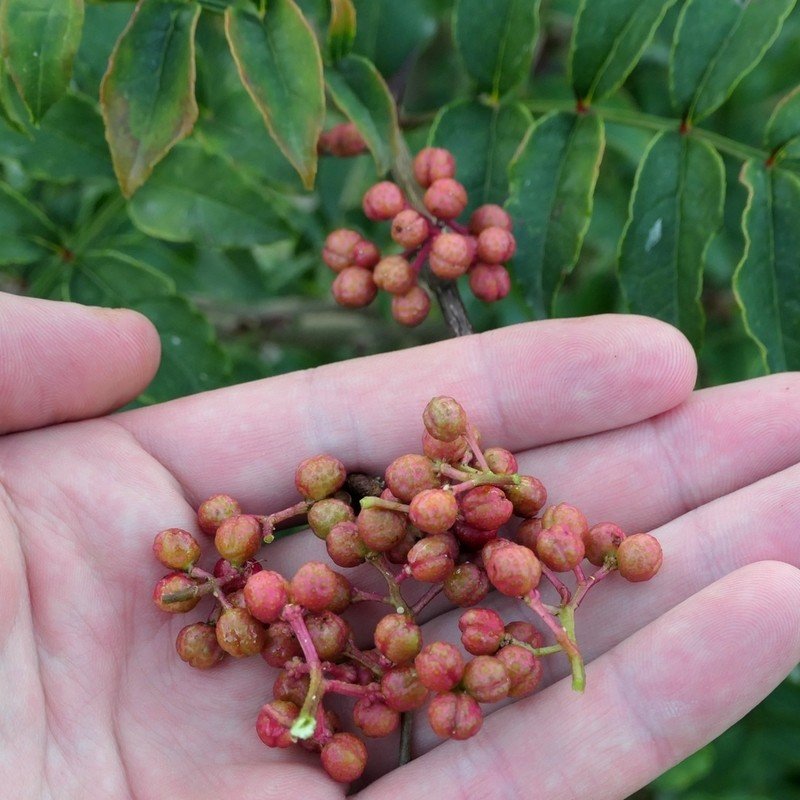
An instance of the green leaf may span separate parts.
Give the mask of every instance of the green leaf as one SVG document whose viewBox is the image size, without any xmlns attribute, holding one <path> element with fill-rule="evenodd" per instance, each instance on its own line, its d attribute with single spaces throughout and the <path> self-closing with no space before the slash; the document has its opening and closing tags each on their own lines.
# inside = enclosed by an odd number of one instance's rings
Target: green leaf
<svg viewBox="0 0 800 800">
<path fill-rule="evenodd" d="M 129 210 L 132 219 L 139 229 L 151 236 L 173 242 L 190 242 L 217 247 L 246 247 L 283 240 L 291 236 L 290 230 L 266 195 L 252 186 L 222 157 L 208 153 L 195 143 L 184 143 L 175 149 L 155 171 L 151 179 L 130 201 Z"/>
<path fill-rule="evenodd" d="M 539 119 L 509 168 L 510 180 L 509 198 L 506 207 L 514 220 L 517 251 L 513 264 L 516 278 L 523 288 L 526 299 L 537 317 L 547 316 L 551 311 L 556 292 L 577 261 L 592 214 L 594 191 L 605 146 L 605 134 L 602 120 L 595 115 L 576 115 L 564 113 L 551 113 Z"/>
<path fill-rule="evenodd" d="M 28 115 L 27 110 L 10 76 L 7 71 L 4 58 L 0 54 L 0 116 L 13 131 L 27 135 L 27 121 Z"/>
<path fill-rule="evenodd" d="M 284 154 L 297 170 L 306 188 L 312 189 L 317 169 L 317 143 L 324 119 L 325 105 L 322 62 L 316 37 L 293 0 L 270 0 L 263 18 L 247 7 L 228 7 L 225 16 L 225 30 L 241 79 L 261 114 L 267 127 Z"/>
<path fill-rule="evenodd" d="M 436 9 L 432 0 L 353 0 L 357 13 L 357 28 L 354 51 L 372 61 L 384 76 L 391 76 L 401 69 L 412 54 L 434 35 L 437 29 Z"/>
<path fill-rule="evenodd" d="M 63 183 L 97 178 L 114 180 L 101 118 L 95 106 L 84 98 L 67 95 L 54 105 L 32 139 L 17 157 L 29 175 L 36 179 Z"/>
<path fill-rule="evenodd" d="M 764 140 L 765 145 L 773 152 L 783 149 L 790 145 L 794 145 L 800 142 L 800 85 L 783 98 L 776 106 L 767 124 Z"/>
<path fill-rule="evenodd" d="M 140 0 L 128 25 L 117 42 L 100 89 L 101 105 L 114 166 L 123 194 L 129 198 L 148 179 L 154 167 L 177 143 L 191 132 L 199 112 L 195 99 L 195 59 L 194 36 L 200 9 L 199 5 L 178 0 Z"/>
<path fill-rule="evenodd" d="M 679 327 L 697 348 L 700 344 L 705 326 L 701 297 L 705 251 L 721 223 L 725 190 L 724 164 L 717 152 L 703 141 L 670 131 L 656 135 L 637 170 L 627 224 L 620 242 L 619 269 L 621 285 L 631 311 L 659 318 Z"/>
<path fill-rule="evenodd" d="M 484 203 L 503 204 L 508 194 L 508 165 L 532 124 L 531 114 L 519 103 L 504 103 L 497 106 L 486 106 L 477 101 L 457 101 L 443 108 L 437 116 L 429 135 L 429 142 L 433 145 L 448 149 L 455 155 L 457 166 L 457 178 L 467 189 L 469 200 L 467 212 Z"/>
<path fill-rule="evenodd" d="M 571 49 L 570 66 L 572 85 L 577 97 L 587 102 L 596 101 L 611 94 L 619 88 L 635 66 L 652 38 L 656 29 L 675 0 L 583 0 L 575 22 Z"/>
<path fill-rule="evenodd" d="M 344 57 L 351 51 L 356 35 L 356 11 L 352 0 L 331 0 L 331 16 L 328 33 L 328 51 L 334 62 Z"/>
<path fill-rule="evenodd" d="M 795 5 L 796 0 L 689 0 L 683 8 L 675 32 L 670 62 L 670 89 L 674 103 L 686 119 L 696 121 L 711 114 L 728 98 L 736 86 L 759 62 L 779 33 L 784 21 Z"/>
<path fill-rule="evenodd" d="M 0 180 L 0 265 L 11 264 L 27 264 L 35 262 L 57 249 L 59 238 L 55 227 L 39 208 L 35 206 L 22 195 L 4 182 Z"/>
<path fill-rule="evenodd" d="M 458 0 L 454 12 L 454 36 L 468 73 L 480 91 L 489 92 L 495 99 L 500 97 L 522 82 L 530 72 L 534 49 L 539 29 L 539 0 Z"/>
<path fill-rule="evenodd" d="M 734 291 L 744 314 L 747 330 L 759 346 L 768 369 L 773 372 L 800 369 L 800 329 L 797 324 L 800 302 L 800 177 L 780 169 L 769 169 L 754 160 L 744 165 L 740 180 L 748 190 L 748 199 L 742 222 L 745 239 L 745 253 L 734 275 Z"/>
<path fill-rule="evenodd" d="M 9 71 L 35 122 L 39 121 L 51 106 L 61 98 L 69 83 L 73 61 L 79 45 L 84 14 L 84 0 L 3 0 L 0 10 L 0 41 Z"/>
<path fill-rule="evenodd" d="M 374 157 L 378 173 L 382 175 L 391 168 L 393 157 L 393 147 L 399 133 L 396 108 L 391 94 L 382 77 L 373 64 L 363 57 L 352 55 L 340 60 L 335 67 L 326 71 L 326 78 L 328 90 L 336 106 L 355 124 Z"/>
</svg>

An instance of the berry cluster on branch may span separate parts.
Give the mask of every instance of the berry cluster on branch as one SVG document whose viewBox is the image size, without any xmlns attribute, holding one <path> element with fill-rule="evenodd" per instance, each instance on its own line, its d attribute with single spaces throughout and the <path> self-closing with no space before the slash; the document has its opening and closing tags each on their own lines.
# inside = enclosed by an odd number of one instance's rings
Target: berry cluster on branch
<svg viewBox="0 0 800 800">
<path fill-rule="evenodd" d="M 468 197 L 464 186 L 455 179 L 456 165 L 452 153 L 440 148 L 428 147 L 418 152 L 413 163 L 414 177 L 424 191 L 422 208 L 414 208 L 400 187 L 389 181 L 382 181 L 372 186 L 363 196 L 363 212 L 372 221 L 391 221 L 391 237 L 403 249 L 403 253 L 383 255 L 375 244 L 365 239 L 355 230 L 342 228 L 331 232 L 326 239 L 322 255 L 325 262 L 337 275 L 332 286 L 333 297 L 342 306 L 356 308 L 371 304 L 380 289 L 392 294 L 392 314 L 397 321 L 408 326 L 418 325 L 427 317 L 431 304 L 430 297 L 418 280 L 425 266 L 441 281 L 453 281 L 467 274 L 471 291 L 480 301 L 493 302 L 504 298 L 511 289 L 510 276 L 504 264 L 513 257 L 516 247 L 510 215 L 498 205 L 486 204 L 472 212 L 466 227 L 456 221 L 467 207 Z"/>
<path fill-rule="evenodd" d="M 174 613 L 191 611 L 206 595 L 214 599 L 207 619 L 184 626 L 175 641 L 179 657 L 193 667 L 206 670 L 228 657 L 260 656 L 280 672 L 256 720 L 256 734 L 270 747 L 285 748 L 296 744 L 319 754 L 323 767 L 334 780 L 349 783 L 362 775 L 368 756 L 363 737 L 384 737 L 411 723 L 411 715 L 427 703 L 427 722 L 439 737 L 460 740 L 474 736 L 483 725 L 483 705 L 532 694 L 542 678 L 542 658 L 560 652 L 570 660 L 573 688 L 582 692 L 586 677 L 575 634 L 575 612 L 593 586 L 615 571 L 633 583 L 653 578 L 662 563 L 659 541 L 647 533 L 625 534 L 616 524 L 604 522 L 590 526 L 579 508 L 563 503 L 546 507 L 546 489 L 536 477 L 519 474 L 515 455 L 502 447 L 481 448 L 479 435 L 460 404 L 451 397 L 433 397 L 423 412 L 422 453 L 403 454 L 389 465 L 382 480 L 353 480 L 340 460 L 326 453 L 304 460 L 297 468 L 294 481 L 302 500 L 270 515 L 244 514 L 237 500 L 222 494 L 211 497 L 198 509 L 198 528 L 213 539 L 219 558 L 210 573 L 198 566 L 202 548 L 191 532 L 173 527 L 157 534 L 152 548 L 159 562 L 173 571 L 157 582 L 152 598 L 160 609 Z M 263 544 L 271 544 L 277 526 L 305 517 L 312 532 L 324 542 L 329 560 L 342 570 L 369 563 L 383 578 L 385 593 L 362 590 L 323 560 L 306 563 L 289 578 L 255 560 Z M 452 605 L 465 609 L 458 621 L 461 647 L 446 641 L 425 641 L 417 615 L 440 594 Z M 498 612 L 480 605 L 492 590 L 517 599 L 531 619 L 505 621 Z M 362 602 L 385 604 L 389 610 L 372 629 L 354 628 L 346 617 L 349 608 Z M 325 705 L 331 694 L 353 699 L 351 718 L 345 722 Z M 555 588 L 557 604 L 548 603 L 539 591 L 543 580 Z M 413 602 L 406 600 L 415 581 L 428 588 Z M 372 487 L 372 493 L 357 497 L 351 487 Z M 584 571 L 584 559 L 596 568 L 590 575 Z M 562 578 L 572 573 L 572 589 Z"/>
</svg>

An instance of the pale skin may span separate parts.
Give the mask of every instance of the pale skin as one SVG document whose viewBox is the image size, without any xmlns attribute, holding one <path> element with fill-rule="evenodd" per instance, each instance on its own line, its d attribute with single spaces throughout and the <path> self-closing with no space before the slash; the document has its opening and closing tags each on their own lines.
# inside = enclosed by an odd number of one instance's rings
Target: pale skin
<svg viewBox="0 0 800 800">
<path fill-rule="evenodd" d="M 159 339 L 147 321 L 132 312 L 112 312 L 0 295 L 0 600 L 0 787 L 15 800 L 39 798 L 241 798 L 341 798 L 347 789 L 328 780 L 313 756 L 298 750 L 267 750 L 254 735 L 255 718 L 275 675 L 258 657 L 201 674 L 179 661 L 172 645 L 179 628 L 203 614 L 165 615 L 149 599 L 153 584 L 164 572 L 149 552 L 155 532 L 169 526 L 193 527 L 193 508 L 212 492 L 229 492 L 254 514 L 278 510 L 296 501 L 292 480 L 295 463 L 317 452 L 332 452 L 351 467 L 378 472 L 401 453 L 419 451 L 420 411 L 433 394 L 451 394 L 462 402 L 487 442 L 517 451 L 522 470 L 543 479 L 553 500 L 577 503 L 592 522 L 614 520 L 630 531 L 652 531 L 664 545 L 664 567 L 651 583 L 633 585 L 614 575 L 596 588 L 579 611 L 577 632 L 587 663 L 586 693 L 571 692 L 564 658 L 549 656 L 543 689 L 528 699 L 489 711 L 483 730 L 472 741 L 442 743 L 422 724 L 415 733 L 415 761 L 397 771 L 395 741 L 373 749 L 363 800 L 431 796 L 454 798 L 624 798 L 730 726 L 778 684 L 800 659 L 800 504 L 800 381 L 789 374 L 694 393 L 695 358 L 680 333 L 652 320 L 620 316 L 533 324 L 249 384 L 115 416 L 104 416 L 144 389 L 159 361 Z M 305 560 L 327 560 L 321 543 L 309 533 L 268 547 L 268 565 L 289 575 Z M 455 640 L 457 612 L 434 603 L 423 613 L 425 638 Z M 509 600 L 494 598 L 488 603 L 517 619 L 530 619 Z M 351 575 L 364 589 L 378 589 L 377 578 L 362 567 Z M 351 622 L 383 612 L 358 608 L 348 612 Z"/>
</svg>

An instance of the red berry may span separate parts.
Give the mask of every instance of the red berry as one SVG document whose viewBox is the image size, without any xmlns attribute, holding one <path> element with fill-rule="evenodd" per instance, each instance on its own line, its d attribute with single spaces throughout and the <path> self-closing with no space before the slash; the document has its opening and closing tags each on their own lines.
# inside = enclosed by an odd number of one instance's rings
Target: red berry
<svg viewBox="0 0 800 800">
<path fill-rule="evenodd" d="M 455 159 L 451 152 L 443 148 L 427 147 L 417 153 L 413 162 L 413 169 L 416 180 L 423 188 L 429 187 L 433 181 L 445 178 L 453 178 L 456 171 Z"/>
<path fill-rule="evenodd" d="M 183 613 L 191 610 L 198 604 L 200 597 L 195 597 L 177 602 L 168 603 L 163 600 L 164 596 L 195 587 L 197 583 L 181 572 L 174 572 L 160 579 L 155 586 L 152 597 L 154 602 L 161 610 L 173 613 Z"/>
<path fill-rule="evenodd" d="M 454 441 L 444 442 L 435 438 L 427 430 L 423 433 L 422 444 L 423 454 L 433 460 L 440 460 L 448 463 L 455 464 L 460 463 L 466 453 L 468 446 L 466 440 L 463 436 L 456 437 Z"/>
<path fill-rule="evenodd" d="M 536 542 L 540 533 L 543 529 L 541 519 L 535 517 L 526 519 L 521 523 L 516 532 L 515 537 L 516 541 L 536 553 Z"/>
<path fill-rule="evenodd" d="M 325 564 L 320 562 L 308 562 L 299 568 L 291 580 L 289 587 L 292 602 L 296 603 L 313 612 L 319 612 L 329 609 L 337 594 L 339 585 L 336 573 Z"/>
<path fill-rule="evenodd" d="M 458 627 L 461 632 L 461 641 L 467 651 L 474 655 L 491 655 L 497 651 L 505 633 L 505 626 L 499 614 L 491 609 L 481 608 L 471 608 L 464 612 L 459 619 Z"/>
<path fill-rule="evenodd" d="M 428 689 L 435 692 L 446 692 L 451 690 L 461 681 L 464 671 L 464 660 L 459 650 L 454 645 L 444 642 L 434 642 L 424 647 L 416 657 L 414 664 L 420 681 Z"/>
<path fill-rule="evenodd" d="M 517 640 L 528 644 L 535 648 L 541 648 L 544 644 L 544 640 L 542 634 L 535 626 L 528 622 L 522 621 L 513 621 L 506 624 L 505 629 L 507 635 Z"/>
<path fill-rule="evenodd" d="M 375 244 L 367 240 L 362 240 L 354 247 L 352 256 L 353 266 L 371 270 L 379 261 L 381 256 L 380 251 Z"/>
<path fill-rule="evenodd" d="M 325 540 L 333 527 L 340 522 L 354 522 L 355 514 L 351 506 L 338 498 L 330 497 L 317 502 L 308 510 L 308 522 L 309 526 L 318 538 Z"/>
<path fill-rule="evenodd" d="M 310 637 L 320 659 L 324 661 L 335 661 L 341 657 L 345 649 L 351 633 L 350 627 L 346 621 L 337 614 L 330 611 L 325 611 L 320 614 L 310 614 L 304 619 Z"/>
<path fill-rule="evenodd" d="M 410 550 L 407 556 L 407 561 L 413 577 L 420 582 L 436 583 L 444 581 L 453 571 L 455 567 L 454 560 L 458 553 L 458 545 L 455 537 L 448 533 L 430 535 L 416 542 Z"/>
<path fill-rule="evenodd" d="M 477 236 L 484 230 L 490 227 L 498 227 L 510 232 L 513 228 L 513 223 L 511 217 L 503 208 L 498 205 L 492 204 L 485 204 L 477 208 L 470 217 L 469 224 L 469 228 L 470 232 Z"/>
<path fill-rule="evenodd" d="M 241 513 L 241 509 L 237 501 L 228 495 L 219 494 L 213 496 L 201 504 L 198 510 L 198 525 L 203 532 L 209 535 L 213 535 L 221 523 L 227 518 Z"/>
<path fill-rule="evenodd" d="M 394 496 L 403 503 L 409 503 L 417 493 L 425 489 L 431 489 L 439 486 L 439 480 L 433 462 L 423 455 L 407 454 L 396 459 L 390 464 L 385 473 L 386 484 Z"/>
<path fill-rule="evenodd" d="M 427 489 L 418 493 L 410 503 L 409 518 L 412 524 L 422 531 L 429 534 L 437 534 L 446 532 L 455 523 L 458 513 L 458 503 L 452 492 L 440 489 Z"/>
<path fill-rule="evenodd" d="M 286 670 L 282 670 L 278 675 L 273 685 L 272 693 L 275 699 L 289 701 L 302 708 L 310 686 L 310 676 L 307 674 L 298 674 L 290 672 Z"/>
<path fill-rule="evenodd" d="M 156 558 L 165 566 L 172 569 L 188 571 L 199 560 L 201 553 L 200 546 L 190 533 L 180 528 L 170 528 L 157 534 L 154 540 L 153 549 Z"/>
<path fill-rule="evenodd" d="M 477 734 L 483 723 L 483 713 L 477 701 L 468 694 L 461 692 L 449 692 L 438 696 L 431 701 L 428 710 L 428 718 L 431 728 L 435 734 L 443 738 L 458 740 L 465 740 Z"/>
<path fill-rule="evenodd" d="M 518 597 L 527 594 L 538 585 L 541 577 L 541 565 L 532 551 L 520 545 L 510 543 L 508 546 L 492 551 L 488 557 L 484 556 L 486 570 L 490 581 L 498 591 L 508 596 Z"/>
<path fill-rule="evenodd" d="M 450 220 L 460 216 L 466 207 L 468 199 L 464 186 L 452 178 L 439 178 L 432 182 L 424 194 L 423 202 L 428 211 L 437 218 L 444 220 Z"/>
<path fill-rule="evenodd" d="M 585 533 L 583 537 L 587 560 L 594 565 L 601 566 L 608 556 L 615 556 L 619 546 L 626 537 L 621 528 L 613 523 L 601 523 L 594 526 Z"/>
<path fill-rule="evenodd" d="M 399 728 L 400 714 L 391 708 L 379 698 L 366 696 L 359 699 L 355 704 L 353 710 L 353 721 L 367 737 L 383 737 L 389 735 Z"/>
<path fill-rule="evenodd" d="M 518 463 L 514 455 L 506 449 L 498 447 L 494 447 L 484 450 L 484 457 L 491 471 L 497 474 L 515 474 L 518 470 Z"/>
<path fill-rule="evenodd" d="M 220 647 L 229 654 L 238 658 L 258 654 L 263 649 L 266 638 L 266 632 L 264 626 L 253 617 L 247 610 L 239 608 L 230 608 L 223 611 L 216 624 L 216 636 Z"/>
<path fill-rule="evenodd" d="M 393 218 L 391 229 L 391 238 L 407 250 L 414 250 L 423 244 L 428 238 L 430 231 L 428 222 L 420 213 L 413 209 L 409 208 L 402 211 Z"/>
<path fill-rule="evenodd" d="M 238 567 L 258 553 L 262 540 L 262 530 L 261 525 L 255 517 L 250 515 L 238 515 L 224 520 L 217 530 L 215 536 L 215 546 L 220 555 L 234 566 Z"/>
<path fill-rule="evenodd" d="M 306 459 L 298 465 L 295 475 L 295 485 L 302 496 L 311 500 L 318 501 L 333 494 L 341 488 L 347 478 L 347 473 L 342 461 L 332 456 L 323 454 Z"/>
<path fill-rule="evenodd" d="M 648 533 L 638 533 L 627 537 L 619 546 L 617 553 L 617 562 L 620 575 L 629 581 L 636 582 L 649 580 L 659 571 L 663 558 L 662 549 L 657 539 Z"/>
<path fill-rule="evenodd" d="M 477 256 L 480 261 L 489 264 L 502 264 L 511 259 L 516 251 L 516 242 L 512 233 L 500 227 L 491 226 L 481 231 L 477 239 Z"/>
<path fill-rule="evenodd" d="M 497 651 L 496 658 L 504 665 L 510 681 L 508 696 L 512 698 L 520 698 L 528 695 L 535 691 L 541 680 L 543 673 L 542 663 L 528 649 L 515 645 L 508 645 Z"/>
<path fill-rule="evenodd" d="M 392 255 L 382 258 L 375 268 L 373 275 L 376 285 L 381 289 L 395 295 L 405 295 L 417 282 L 417 275 L 407 260 L 399 255 Z"/>
<path fill-rule="evenodd" d="M 434 239 L 429 259 L 430 266 L 435 275 L 443 279 L 450 280 L 455 279 L 466 273 L 474 255 L 474 250 L 466 236 L 456 233 L 446 233 L 441 234 Z"/>
<path fill-rule="evenodd" d="M 362 204 L 364 213 L 370 220 L 377 221 L 390 220 L 402 211 L 406 205 L 406 199 L 401 189 L 395 183 L 384 181 L 374 185 L 365 193 Z"/>
<path fill-rule="evenodd" d="M 416 285 L 403 295 L 393 295 L 391 303 L 391 310 L 393 318 L 400 324 L 410 327 L 414 327 L 422 323 L 427 317 L 431 307 L 431 302 L 428 295 L 422 287 Z"/>
<path fill-rule="evenodd" d="M 566 503 L 560 503 L 560 504 L 548 507 L 542 516 L 542 524 L 544 528 L 551 528 L 556 525 L 560 524 L 565 526 L 578 536 L 582 537 L 587 532 L 589 527 L 585 516 L 579 509 Z"/>
<path fill-rule="evenodd" d="M 337 276 L 332 285 L 332 293 L 335 300 L 339 305 L 349 308 L 360 308 L 369 305 L 377 295 L 377 288 L 372 271 L 360 267 L 350 266 L 343 269 Z"/>
<path fill-rule="evenodd" d="M 290 624 L 280 619 L 267 628 L 264 647 L 261 654 L 265 661 L 272 667 L 281 668 L 291 659 L 302 656 L 302 650 L 299 643 L 295 637 Z"/>
<path fill-rule="evenodd" d="M 322 765 L 329 776 L 337 782 L 348 783 L 356 780 L 363 774 L 367 760 L 367 751 L 363 742 L 354 735 L 345 732 L 335 733 L 323 747 L 321 753 Z"/>
<path fill-rule="evenodd" d="M 259 737 L 267 746 L 275 748 L 287 748 L 293 744 L 293 740 L 290 734 L 291 727 L 299 714 L 299 707 L 290 701 L 276 700 L 263 706 L 256 721 L 256 730 Z"/>
<path fill-rule="evenodd" d="M 485 599 L 490 589 L 490 585 L 485 571 L 472 562 L 466 562 L 457 566 L 444 582 L 443 587 L 444 593 L 448 600 L 456 605 L 463 607 L 473 606 Z"/>
<path fill-rule="evenodd" d="M 469 272 L 469 283 L 470 289 L 475 297 L 484 302 L 495 302 L 504 298 L 511 292 L 511 279 L 507 269 L 499 264 L 478 263 Z"/>
<path fill-rule="evenodd" d="M 427 431 L 432 437 L 445 442 L 452 442 L 467 432 L 467 416 L 463 408 L 455 399 L 445 396 L 438 396 L 430 400 L 423 412 L 423 422 Z"/>
<path fill-rule="evenodd" d="M 374 507 L 360 510 L 357 519 L 358 533 L 363 543 L 369 550 L 377 552 L 386 552 L 400 543 L 405 537 L 407 524 L 405 515 L 400 512 Z"/>
<path fill-rule="evenodd" d="M 336 524 L 326 538 L 326 548 L 330 557 L 337 566 L 351 568 L 364 563 L 368 550 L 359 535 L 357 523 L 347 521 Z"/>
<path fill-rule="evenodd" d="M 538 536 L 536 542 L 536 554 L 545 565 L 556 572 L 566 572 L 575 568 L 584 559 L 585 551 L 582 537 L 571 530 L 565 525 L 557 524 L 550 528 L 544 528 Z"/>
<path fill-rule="evenodd" d="M 263 570 L 250 576 L 247 581 L 243 590 L 244 598 L 247 608 L 256 619 L 264 623 L 271 623 L 279 619 L 280 615 L 288 601 L 288 584 L 284 577 L 276 572 Z"/>
<path fill-rule="evenodd" d="M 319 153 L 328 153 L 337 157 L 351 157 L 359 155 L 366 151 L 366 143 L 355 125 L 349 122 L 339 124 L 320 134 L 317 148 Z"/>
<path fill-rule="evenodd" d="M 459 501 L 460 509 L 465 522 L 471 526 L 486 530 L 496 530 L 507 522 L 511 518 L 514 508 L 501 489 L 496 486 L 486 485 L 480 485 L 461 494 Z"/>
<path fill-rule="evenodd" d="M 478 550 L 484 547 L 487 543 L 496 539 L 498 535 L 498 529 L 486 530 L 469 525 L 462 520 L 457 520 L 452 530 L 460 543 L 470 550 Z"/>
<path fill-rule="evenodd" d="M 357 231 L 346 229 L 338 229 L 333 231 L 327 236 L 322 254 L 323 259 L 328 266 L 337 273 L 354 264 L 354 251 L 357 245 L 362 241 L 362 237 Z"/>
<path fill-rule="evenodd" d="M 522 475 L 520 479 L 520 484 L 504 486 L 504 492 L 512 504 L 516 515 L 523 517 L 534 517 L 545 504 L 547 496 L 546 489 L 538 478 Z"/>
<path fill-rule="evenodd" d="M 427 699 L 428 691 L 419 679 L 416 670 L 412 664 L 406 664 L 387 670 L 381 678 L 381 691 L 388 706 L 399 712 L 414 710 L 422 706 Z"/>
<path fill-rule="evenodd" d="M 412 660 L 420 651 L 422 644 L 421 629 L 408 617 L 403 614 L 388 614 L 379 621 L 375 629 L 374 642 L 379 652 L 395 664 L 401 664 Z"/>
<path fill-rule="evenodd" d="M 463 680 L 464 687 L 478 702 L 485 703 L 499 702 L 508 696 L 511 685 L 510 678 L 503 662 L 491 655 L 479 655 L 466 664 Z"/>
<path fill-rule="evenodd" d="M 176 649 L 180 658 L 191 666 L 198 669 L 207 669 L 217 664 L 223 659 L 225 654 L 218 644 L 214 626 L 206 623 L 199 622 L 185 626 L 179 633 L 176 642 Z"/>
</svg>

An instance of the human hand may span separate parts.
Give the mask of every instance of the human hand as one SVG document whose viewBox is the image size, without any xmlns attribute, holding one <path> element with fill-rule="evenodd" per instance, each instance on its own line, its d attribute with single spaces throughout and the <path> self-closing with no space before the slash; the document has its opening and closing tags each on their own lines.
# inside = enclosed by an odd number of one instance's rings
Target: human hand
<svg viewBox="0 0 800 800">
<path fill-rule="evenodd" d="M 140 316 L 0 296 L 0 431 L 16 431 L 0 439 L 0 681 L 5 688 L 0 716 L 0 784 L 15 798 L 201 798 L 341 797 L 346 790 L 326 777 L 315 758 L 297 749 L 268 751 L 254 734 L 254 720 L 274 675 L 259 658 L 224 664 L 207 674 L 191 670 L 174 655 L 173 638 L 186 619 L 162 615 L 149 599 L 160 573 L 149 552 L 155 531 L 171 526 L 193 527 L 194 507 L 212 492 L 227 491 L 256 514 L 286 506 L 295 495 L 292 478 L 297 461 L 316 452 L 332 452 L 352 468 L 379 472 L 394 456 L 418 448 L 420 410 L 434 393 L 457 396 L 488 441 L 517 451 L 521 470 L 542 478 L 553 500 L 575 502 L 593 522 L 612 518 L 627 530 L 652 530 L 665 548 L 664 568 L 652 582 L 639 586 L 612 579 L 598 586 L 578 618 L 578 638 L 588 663 L 585 695 L 570 692 L 566 660 L 547 659 L 544 690 L 490 714 L 478 736 L 466 742 L 439 743 L 424 724 L 415 733 L 415 761 L 397 771 L 391 742 L 381 742 L 372 753 L 364 799 L 421 797 L 623 798 L 724 730 L 771 690 L 800 659 L 800 576 L 798 563 L 796 486 L 800 477 L 800 382 L 784 374 L 691 394 L 695 366 L 690 348 L 676 331 L 649 319 L 616 317 L 538 323 L 258 382 L 111 417 L 93 418 L 140 392 L 155 370 L 158 352 L 155 334 Z M 315 537 L 297 536 L 271 545 L 265 553 L 271 567 L 290 575 L 304 560 L 325 558 Z M 422 635 L 453 640 L 457 613 L 430 606 Z M 511 608 L 509 599 L 494 597 L 495 607 Z"/>
</svg>

